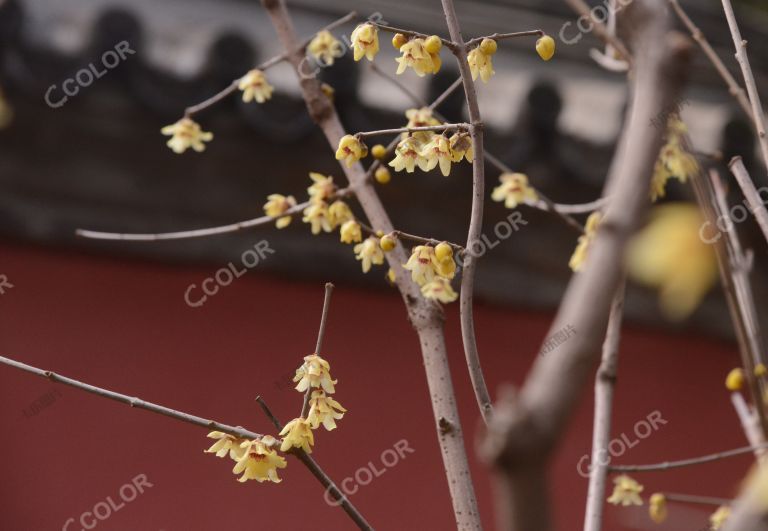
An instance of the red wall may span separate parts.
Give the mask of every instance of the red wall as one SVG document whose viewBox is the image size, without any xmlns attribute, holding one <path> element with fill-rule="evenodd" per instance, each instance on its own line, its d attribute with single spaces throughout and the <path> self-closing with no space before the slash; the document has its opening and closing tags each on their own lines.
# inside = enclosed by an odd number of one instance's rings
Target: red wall
<svg viewBox="0 0 768 531">
<path fill-rule="evenodd" d="M 198 308 L 189 308 L 182 299 L 186 288 L 212 274 L 218 267 L 175 267 L 5 245 L 0 250 L 0 271 L 15 286 L 0 296 L 0 353 L 36 366 L 182 410 L 259 431 L 271 430 L 253 399 L 260 393 L 284 421 L 300 410 L 300 395 L 289 387 L 275 384 L 313 350 L 323 292 L 322 282 L 297 282 L 250 272 Z M 0 441 L 0 529 L 12 531 L 55 531 L 109 497 L 119 506 L 119 489 L 142 473 L 151 487 L 115 512 L 95 527 L 100 531 L 206 531 L 216 529 L 333 530 L 354 529 L 340 509 L 326 506 L 319 483 L 297 462 L 290 459 L 281 484 L 238 483 L 230 471 L 233 463 L 202 452 L 209 444 L 205 430 L 61 386 L 0 365 L 0 416 L 5 432 Z M 331 476 L 340 481 L 371 461 L 385 472 L 351 497 L 376 529 L 445 530 L 452 528 L 450 504 L 441 464 L 417 340 L 406 321 L 402 303 L 394 291 L 364 291 L 346 286 L 341 278 L 336 283 L 324 352 L 339 382 L 336 397 L 350 411 L 335 432 L 317 432 L 315 457 Z M 745 444 L 721 381 L 737 360 L 735 346 L 707 338 L 664 334 L 628 325 L 624 328 L 614 434 L 626 433 L 631 443 L 635 424 L 657 409 L 666 423 L 615 462 L 642 463 L 694 456 Z M 547 329 L 550 315 L 481 305 L 477 309 L 479 345 L 491 390 L 504 380 L 520 384 Z M 591 429 L 591 388 L 584 398 L 550 473 L 559 530 L 580 530 L 587 482 L 576 473 L 576 463 L 589 449 Z M 640 475 L 648 493 L 656 490 L 731 497 L 750 460 L 746 457 L 685 470 Z M 489 476 L 472 451 L 479 419 L 464 365 L 455 304 L 448 309 L 449 352 L 481 510 L 488 529 L 493 527 Z M 643 509 L 607 508 L 608 530 L 652 528 Z M 701 529 L 709 510 L 675 505 L 669 523 L 654 529 Z M 390 469 L 381 465 L 381 454 L 403 438 L 414 451 Z M 32 415 L 31 404 L 55 388 L 60 393 L 51 404 Z M 78 531 L 83 527 L 75 521 L 68 531 Z"/>
</svg>

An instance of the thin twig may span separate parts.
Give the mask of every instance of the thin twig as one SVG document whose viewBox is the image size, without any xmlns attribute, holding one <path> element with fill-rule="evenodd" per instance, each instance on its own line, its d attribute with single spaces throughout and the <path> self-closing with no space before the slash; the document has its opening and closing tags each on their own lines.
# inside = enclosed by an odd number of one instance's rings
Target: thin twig
<svg viewBox="0 0 768 531">
<path fill-rule="evenodd" d="M 195 238 L 229 233 L 274 223 L 277 219 L 270 216 L 262 216 L 232 224 L 193 230 L 162 233 L 123 233 L 105 232 L 81 229 L 75 231 L 76 236 L 90 239 L 131 241 L 149 241 L 172 240 Z M 306 208 L 311 205 L 311 201 L 306 201 L 288 209 L 285 213 L 281 214 L 280 217 L 292 216 L 300 213 Z M 352 188 L 348 187 L 337 190 L 332 197 L 337 198 L 342 198 L 352 194 Z"/>
<path fill-rule="evenodd" d="M 662 493 L 666 500 L 673 502 L 697 504 L 717 506 L 727 505 L 731 504 L 733 500 L 721 498 L 709 497 L 694 495 L 670 493 Z"/>
<path fill-rule="evenodd" d="M 395 33 L 399 33 L 407 37 L 421 38 L 425 39 L 430 37 L 430 35 L 410 30 L 399 28 L 373 21 L 368 21 L 373 25 L 384 31 Z M 444 46 L 455 53 L 457 43 L 447 39 L 438 36 Z"/>
<path fill-rule="evenodd" d="M 738 83 L 703 34 L 703 33 L 694 23 L 677 0 L 668 0 L 672 6 L 677 15 L 689 31 L 692 37 L 698 44 L 728 87 L 730 95 L 734 96 L 746 115 L 752 119 L 752 113 L 749 101 L 744 90 Z"/>
<path fill-rule="evenodd" d="M 736 179 L 750 207 L 751 211 L 759 225 L 767 242 L 768 242 L 768 210 L 766 210 L 766 202 L 768 198 L 764 201 L 761 197 L 752 180 L 745 166 L 741 157 L 734 157 L 729 164 L 729 168 Z"/>
<path fill-rule="evenodd" d="M 355 133 L 353 136 L 363 138 L 373 136 L 400 134 L 406 133 L 410 135 L 415 132 L 435 132 L 440 131 L 444 132 L 462 130 L 467 131 L 471 129 L 470 124 L 462 123 L 457 123 L 455 124 L 442 124 L 430 126 L 406 127 L 390 129 L 386 129 L 362 132 Z"/>
<path fill-rule="evenodd" d="M 225 88 L 218 93 L 198 104 L 188 107 L 184 112 L 185 117 L 190 118 L 195 114 L 214 105 L 236 91 L 242 78 L 238 78 Z M 343 17 L 326 26 L 313 35 L 306 38 L 298 47 L 302 52 L 320 31 L 330 31 L 335 28 L 344 24 L 357 17 L 357 13 L 354 10 Z M 282 53 L 267 60 L 254 68 L 264 71 L 271 67 L 284 61 L 288 57 L 289 53 Z"/>
<path fill-rule="evenodd" d="M 768 443 L 764 443 L 758 446 L 747 446 L 697 457 L 674 461 L 669 461 L 651 464 L 639 465 L 611 465 L 608 468 L 611 473 L 642 472 L 647 472 L 660 471 L 713 462 L 722 459 L 748 454 L 760 449 L 768 448 Z"/>
<path fill-rule="evenodd" d="M 736 51 L 736 57 L 740 66 L 751 105 L 753 121 L 757 131 L 758 140 L 760 145 L 764 163 L 768 169 L 768 138 L 766 134 L 765 116 L 755 80 L 746 51 L 747 47 L 747 41 L 742 38 L 730 0 L 722 0 L 723 6 L 734 43 Z"/>
<path fill-rule="evenodd" d="M 334 286 L 332 283 L 325 283 L 325 291 L 324 300 L 317 340 L 314 354 L 319 356 L 320 354 L 327 324 L 327 320 L 330 306 L 330 301 Z M 309 411 L 312 388 L 310 385 L 306 391 L 304 397 L 300 417 L 306 419 Z"/>
<path fill-rule="evenodd" d="M 536 30 L 532 30 L 507 33 L 496 33 L 482 37 L 473 38 L 466 42 L 466 47 L 471 48 L 481 43 L 485 39 L 490 39 L 495 41 L 530 36 L 538 36 L 542 37 L 545 36 L 545 31 L 538 29 Z"/>
<path fill-rule="evenodd" d="M 446 243 L 451 246 L 454 251 L 463 254 L 465 251 L 463 247 L 453 242 L 431 238 L 427 238 L 411 234 L 398 230 L 394 230 L 388 233 L 397 238 L 404 240 L 408 240 L 418 244 L 435 246 L 441 243 Z M 373 236 L 381 236 L 380 231 L 375 230 L 374 228 L 360 220 L 356 220 L 363 232 Z"/>
<path fill-rule="evenodd" d="M 622 281 L 617 289 L 612 306 L 602 350 L 602 358 L 595 381 L 595 396 L 592 453 L 584 531 L 600 531 L 602 527 L 605 491 L 608 468 L 608 462 L 604 458 L 608 453 L 610 439 L 614 389 L 616 380 L 623 313 L 625 289 L 625 281 Z"/>
<path fill-rule="evenodd" d="M 289 452 L 302 462 L 310 471 L 323 485 L 326 490 L 358 526 L 360 529 L 373 531 L 372 527 L 365 519 L 359 511 L 349 500 L 337 486 L 333 481 L 320 467 L 313 458 L 302 449 L 294 447 Z M 269 420 L 270 420 L 278 431 L 282 431 L 283 425 L 273 413 L 261 396 L 257 396 L 256 400 Z"/>
<path fill-rule="evenodd" d="M 451 38 L 458 44 L 454 51 L 463 83 L 469 118 L 472 125 L 471 136 L 474 153 L 473 166 L 473 182 L 472 203 L 466 248 L 472 250 L 474 244 L 480 240 L 482 233 L 485 184 L 484 130 L 475 86 L 467 60 L 467 46 L 463 40 L 453 0 L 442 0 L 443 9 Z M 478 352 L 473 313 L 474 284 L 478 257 L 469 252 L 464 258 L 460 292 L 460 320 L 466 361 L 476 400 L 484 421 L 487 425 L 492 413 L 492 405 L 490 395 L 484 377 Z"/>
</svg>

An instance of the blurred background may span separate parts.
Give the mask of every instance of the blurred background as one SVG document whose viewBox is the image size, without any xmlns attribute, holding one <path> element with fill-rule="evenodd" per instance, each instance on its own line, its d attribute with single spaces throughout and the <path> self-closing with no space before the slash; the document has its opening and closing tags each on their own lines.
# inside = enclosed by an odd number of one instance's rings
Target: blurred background
<svg viewBox="0 0 768 531">
<path fill-rule="evenodd" d="M 291 69 L 283 64 L 267 72 L 277 91 L 268 105 L 243 104 L 236 94 L 195 117 L 215 138 L 203 153 L 173 154 L 159 128 L 178 120 L 186 107 L 206 99 L 259 62 L 282 52 L 260 3 L 235 0 L 0 0 L 0 277 L 0 354 L 141 398 L 261 432 L 271 429 L 253 400 L 261 394 L 284 421 L 300 410 L 300 397 L 287 381 L 298 364 L 313 348 L 326 280 L 336 284 L 325 350 L 339 380 L 337 399 L 350 410 L 337 431 L 318 434 L 316 458 L 337 481 L 352 476 L 402 439 L 414 450 L 351 497 L 376 529 L 451 529 L 452 519 L 418 346 L 397 293 L 384 282 L 385 267 L 364 275 L 349 246 L 338 243 L 336 234 L 314 237 L 298 218 L 285 231 L 267 227 L 207 238 L 148 243 L 95 241 L 74 237 L 77 228 L 121 232 L 159 232 L 202 228 L 259 217 L 268 193 L 305 197 L 309 170 L 343 177 L 324 138 L 308 118 Z M 0 366 L 0 415 L 7 434 L 0 442 L 0 528 L 15 531 L 58 530 L 144 473 L 153 487 L 97 524 L 99 530 L 208 530 L 233 526 L 292 530 L 353 528 L 341 511 L 324 503 L 321 488 L 298 463 L 290 461 L 282 484 L 238 484 L 227 462 L 201 452 L 210 445 L 203 430 L 98 399 Z M 557 39 L 554 61 L 543 63 L 534 52 L 535 38 L 504 41 L 494 59 L 496 77 L 479 88 L 490 151 L 558 203 L 589 202 L 599 197 L 628 101 L 625 76 L 600 69 L 588 56 L 600 44 L 590 33 L 570 46 L 577 18 L 561 0 L 457 1 L 464 36 L 541 28 Z M 616 462 L 641 463 L 688 457 L 746 444 L 721 381 L 729 369 L 740 362 L 720 287 L 713 288 L 696 312 L 680 323 L 665 320 L 653 291 L 629 285 L 614 431 L 636 441 Z M 524 381 L 571 273 L 567 265 L 578 235 L 555 217 L 521 206 L 526 225 L 482 257 L 477 283 L 479 345 L 490 387 Z M 470 210 L 471 170 L 465 163 L 446 179 L 438 173 L 397 174 L 378 189 L 397 229 L 463 243 Z M 750 126 L 709 63 L 698 50 L 681 110 L 697 150 L 742 156 L 758 187 L 768 185 Z M 413 101 L 392 83 L 347 54 L 320 74 L 335 90 L 336 107 L 350 132 L 402 126 Z M 446 34 L 439 1 L 289 1 L 298 32 L 305 36 L 354 9 L 364 18 L 380 13 L 387 23 L 428 33 Z M 576 465 L 590 448 L 592 393 L 586 393 L 551 471 L 558 529 L 580 529 L 587 484 Z M 473 454 L 479 419 L 466 372 L 455 304 L 447 307 L 448 348 L 481 510 L 492 529 L 489 475 Z M 642 477 L 647 489 L 732 498 L 749 458 Z M 676 505 L 666 525 L 652 525 L 643 508 L 607 509 L 607 529 L 702 529 L 710 508 Z M 732 41 L 718 0 L 680 2 L 739 79 Z M 184 293 L 264 241 L 273 252 L 198 307 L 189 306 Z M 746 247 L 755 249 L 754 289 L 765 330 L 768 271 L 764 241 L 751 218 L 736 227 Z M 399 78 L 417 96 L 430 102 L 459 76 L 446 54 L 440 74 L 419 79 L 410 71 Z M 765 43 L 768 13 L 764 0 L 739 2 L 737 13 L 745 40 Z M 103 74 L 64 99 L 63 83 L 93 63 Z M 766 87 L 768 48 L 755 44 L 748 49 L 759 87 Z M 640 441 L 633 428 L 655 410 L 668 422 Z M 376 65 L 393 75 L 395 51 L 384 34 Z M 450 119 L 462 119 L 464 101 L 459 91 L 438 109 Z M 131 52 L 112 68 L 102 67 L 103 54 L 126 41 Z M 510 215 L 501 204 L 487 202 L 488 227 Z M 673 182 L 666 200 L 692 200 L 690 187 Z M 352 22 L 333 31 L 340 40 L 355 28 Z M 488 170 L 488 189 L 497 184 L 498 173 Z M 743 201 L 733 182 L 731 204 Z"/>
</svg>

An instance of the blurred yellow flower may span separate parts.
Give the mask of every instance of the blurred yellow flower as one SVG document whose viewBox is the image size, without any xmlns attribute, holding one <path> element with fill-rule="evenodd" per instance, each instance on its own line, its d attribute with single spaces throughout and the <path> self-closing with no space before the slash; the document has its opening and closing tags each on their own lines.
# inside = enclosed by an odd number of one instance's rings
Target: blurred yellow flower
<svg viewBox="0 0 768 531">
<path fill-rule="evenodd" d="M 292 222 L 292 216 L 283 216 L 283 214 L 296 205 L 296 199 L 292 196 L 284 196 L 280 194 L 270 194 L 267 199 L 268 199 L 263 208 L 266 215 L 273 218 L 277 218 L 276 226 L 279 230 L 286 227 Z"/>
<path fill-rule="evenodd" d="M 340 231 L 340 239 L 342 243 L 348 243 L 348 244 L 360 242 L 362 241 L 362 232 L 360 224 L 354 220 L 350 220 L 342 224 Z"/>
<path fill-rule="evenodd" d="M 578 240 L 577 246 L 570 260 L 569 265 L 574 272 L 578 272 L 582 270 L 587 257 L 589 248 L 596 235 L 602 216 L 600 212 L 596 211 L 589 216 L 586 223 L 584 235 L 580 236 Z"/>
<path fill-rule="evenodd" d="M 435 134 L 429 142 L 422 146 L 421 156 L 425 159 L 424 171 L 431 171 L 439 164 L 441 172 L 443 176 L 449 176 L 451 167 L 452 155 L 448 138 L 441 134 L 439 135 Z"/>
<path fill-rule="evenodd" d="M 740 368 L 733 368 L 728 374 L 726 378 L 725 385 L 728 390 L 734 392 L 740 391 L 744 386 L 745 380 L 745 376 L 744 371 Z"/>
<path fill-rule="evenodd" d="M 730 515 L 731 511 L 729 506 L 723 505 L 718 508 L 709 518 L 711 529 L 713 531 L 719 531 Z"/>
<path fill-rule="evenodd" d="M 242 97 L 243 101 L 247 103 L 255 99 L 259 103 L 263 103 L 271 98 L 274 89 L 267 81 L 263 71 L 257 69 L 253 69 L 243 76 L 239 82 L 238 87 L 243 93 Z"/>
<path fill-rule="evenodd" d="M 460 162 L 464 157 L 468 162 L 472 163 L 474 158 L 474 153 L 470 134 L 466 132 L 456 132 L 449 139 L 453 162 Z"/>
<path fill-rule="evenodd" d="M 259 482 L 268 481 L 278 483 L 282 481 L 277 474 L 277 468 L 285 468 L 287 464 L 284 458 L 276 453 L 271 447 L 263 442 L 268 438 L 266 437 L 262 440 L 245 441 L 241 445 L 243 452 L 242 456 L 238 460 L 232 472 L 236 474 L 243 474 L 237 481 L 244 482 L 250 479 L 254 479 Z"/>
<path fill-rule="evenodd" d="M 346 410 L 341 404 L 321 390 L 315 390 L 311 392 L 310 405 L 310 410 L 308 416 L 308 420 L 312 429 L 317 429 L 321 423 L 326 430 L 330 431 L 336 428 L 336 420 L 342 419 Z"/>
<path fill-rule="evenodd" d="M 204 142 L 210 142 L 213 138 L 213 133 L 202 131 L 200 125 L 191 119 L 185 117 L 173 124 L 166 126 L 161 129 L 162 135 L 171 136 L 166 145 L 179 155 L 191 147 L 195 152 L 201 152 L 205 150 L 205 146 Z"/>
<path fill-rule="evenodd" d="M 427 127 L 441 125 L 442 122 L 433 116 L 433 111 L 428 107 L 412 108 L 405 111 L 405 115 L 408 121 L 405 127 L 409 128 Z M 433 131 L 417 131 L 410 134 L 406 132 L 401 134 L 402 139 L 410 137 L 414 138 L 422 144 L 430 141 L 435 134 Z"/>
<path fill-rule="evenodd" d="M 362 261 L 362 270 L 365 274 L 370 271 L 372 264 L 381 265 L 384 263 L 384 254 L 379 244 L 379 237 L 371 236 L 355 246 L 353 250 L 356 255 L 356 259 Z"/>
<path fill-rule="evenodd" d="M 205 451 L 205 453 L 215 453 L 217 457 L 223 458 L 228 455 L 231 459 L 236 460 L 240 459 L 246 451 L 240 446 L 244 441 L 244 440 L 222 432 L 216 431 L 212 431 L 206 436 L 209 438 L 218 439 L 212 446 Z"/>
<path fill-rule="evenodd" d="M 337 39 L 327 30 L 322 30 L 316 35 L 307 47 L 307 51 L 321 64 L 325 66 L 330 66 L 334 64 L 335 59 L 342 56 L 344 52 L 342 43 Z"/>
<path fill-rule="evenodd" d="M 354 51 L 354 60 L 359 61 L 365 56 L 369 61 L 373 61 L 375 56 L 379 51 L 378 29 L 373 25 L 369 23 L 365 23 L 357 26 L 351 35 L 351 39 Z"/>
<path fill-rule="evenodd" d="M 630 244 L 628 254 L 628 272 L 636 281 L 659 289 L 661 308 L 669 318 L 680 320 L 693 312 L 717 279 L 718 268 L 715 254 L 711 246 L 704 243 L 699 236 L 699 230 L 704 221 L 697 207 L 687 203 L 670 203 L 655 208 L 651 215 L 651 220 L 647 227 L 640 232 Z"/>
<path fill-rule="evenodd" d="M 325 201 L 331 198 L 335 194 L 336 188 L 332 177 L 323 175 L 316 172 L 310 172 L 309 175 L 313 182 L 313 183 L 307 190 L 311 200 L 314 201 Z"/>
<path fill-rule="evenodd" d="M 331 222 L 327 204 L 323 201 L 317 201 L 311 203 L 303 212 L 304 217 L 302 219 L 303 222 L 311 224 L 311 231 L 313 235 L 317 235 L 322 231 L 331 232 L 335 229 Z"/>
<path fill-rule="evenodd" d="M 283 453 L 294 447 L 300 448 L 308 454 L 312 452 L 312 447 L 314 444 L 314 436 L 309 422 L 303 418 L 295 418 L 286 424 L 281 431 L 279 435 L 284 437 L 280 449 Z"/>
<path fill-rule="evenodd" d="M 329 219 L 331 224 L 334 229 L 346 222 L 354 219 L 352 212 L 348 205 L 343 200 L 335 200 L 330 206 L 328 210 Z"/>
<path fill-rule="evenodd" d="M 534 189 L 528 185 L 529 181 L 527 175 L 520 173 L 503 173 L 499 178 L 501 184 L 493 190 L 491 198 L 497 202 L 504 202 L 506 208 L 512 209 L 523 203 L 531 204 L 538 200 L 538 195 Z"/>
<path fill-rule="evenodd" d="M 660 493 L 654 493 L 649 500 L 649 514 L 651 519 L 656 523 L 661 523 L 665 521 L 668 515 L 666 497 Z"/>
<path fill-rule="evenodd" d="M 325 359 L 314 353 L 304 358 L 304 362 L 296 371 L 293 381 L 298 383 L 295 388 L 298 392 L 304 392 L 311 387 L 314 388 L 321 388 L 330 394 L 335 392 L 334 386 L 338 381 L 331 378 L 330 371 L 330 365 Z"/>
<path fill-rule="evenodd" d="M 620 475 L 614 479 L 614 490 L 612 494 L 607 500 L 608 503 L 625 506 L 634 505 L 642 505 L 643 503 L 640 494 L 644 488 L 638 482 L 626 475 Z"/>
<path fill-rule="evenodd" d="M 651 198 L 654 202 L 666 195 L 666 183 L 671 178 L 675 178 L 684 183 L 691 176 L 697 172 L 699 167 L 694 157 L 684 150 L 684 138 L 687 133 L 687 128 L 678 115 L 674 114 L 669 117 L 667 128 L 667 142 L 661 149 L 660 154 L 655 164 L 651 187 Z"/>
<path fill-rule="evenodd" d="M 458 295 L 453 289 L 448 279 L 440 276 L 436 276 L 430 281 L 425 284 L 421 287 L 421 293 L 426 298 L 436 300 L 443 303 L 449 303 L 454 301 L 457 299 Z"/>
</svg>

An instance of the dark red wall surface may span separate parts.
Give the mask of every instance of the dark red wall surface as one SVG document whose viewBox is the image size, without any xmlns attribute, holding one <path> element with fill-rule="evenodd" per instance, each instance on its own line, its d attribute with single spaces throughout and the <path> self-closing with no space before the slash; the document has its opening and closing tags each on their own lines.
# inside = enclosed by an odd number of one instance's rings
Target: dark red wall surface
<svg viewBox="0 0 768 531">
<path fill-rule="evenodd" d="M 0 296 L 0 354 L 81 380 L 192 413 L 259 431 L 272 431 L 253 399 L 262 394 L 282 420 L 293 418 L 300 410 L 300 395 L 283 382 L 314 346 L 323 291 L 321 282 L 296 282 L 251 271 L 198 308 L 187 307 L 183 297 L 188 284 L 202 281 L 220 266 L 179 267 L 7 245 L 0 248 L 0 271 L 15 286 Z M 238 483 L 231 471 L 233 463 L 207 454 L 206 430 L 91 395 L 0 365 L 0 528 L 4 531 L 56 531 L 110 497 L 119 509 L 93 528 L 102 531 L 206 531 L 220 529 L 341 530 L 354 528 L 341 510 L 325 504 L 321 487 L 299 463 L 290 459 L 281 484 Z M 452 530 L 451 512 L 417 340 L 406 321 L 402 304 L 395 291 L 364 291 L 346 286 L 341 278 L 337 282 L 324 350 L 337 379 L 337 399 L 350 410 L 335 432 L 317 432 L 315 458 L 339 482 L 370 462 L 384 473 L 350 497 L 378 530 Z M 666 423 L 614 462 L 643 463 L 694 456 L 745 444 L 722 382 L 728 369 L 738 363 L 735 346 L 709 338 L 665 334 L 627 324 L 624 328 L 614 432 L 635 443 L 634 426 L 657 409 Z M 503 382 L 521 383 L 547 330 L 551 315 L 479 304 L 476 314 L 480 350 L 491 390 Z M 577 474 L 576 463 L 589 450 L 592 405 L 589 387 L 550 472 L 558 530 L 580 530 L 587 482 Z M 493 528 L 490 478 L 473 449 L 479 418 L 465 369 L 455 303 L 447 309 L 449 354 L 481 510 L 487 529 Z M 656 490 L 731 497 L 750 461 L 747 457 L 683 470 L 638 476 L 649 493 Z M 706 526 L 707 509 L 674 505 L 669 522 L 662 526 L 651 525 L 643 509 L 607 508 L 607 529 L 699 530 Z M 120 508 L 120 489 L 142 473 L 152 487 Z M 382 453 L 404 439 L 413 451 L 390 469 L 381 465 Z M 31 404 L 56 388 L 53 402 L 35 414 Z M 68 531 L 84 528 L 74 521 Z"/>
</svg>

